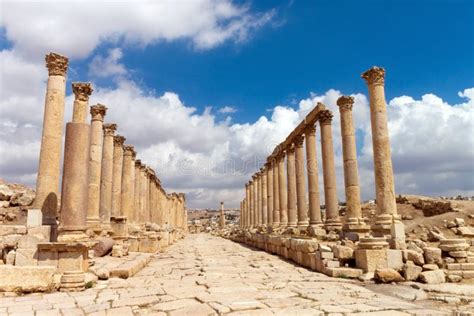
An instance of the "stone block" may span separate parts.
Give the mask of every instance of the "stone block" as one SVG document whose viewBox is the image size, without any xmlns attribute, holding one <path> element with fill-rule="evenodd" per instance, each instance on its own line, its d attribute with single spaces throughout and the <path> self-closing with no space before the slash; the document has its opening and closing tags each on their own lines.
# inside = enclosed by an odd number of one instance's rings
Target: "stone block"
<svg viewBox="0 0 474 316">
<path fill-rule="evenodd" d="M 52 267 L 26 266 L 17 267 L 19 266 L 2 265 L 0 268 L 0 291 L 15 292 L 34 292 L 49 291 L 53 289 L 53 276 L 56 269 Z"/>
<path fill-rule="evenodd" d="M 355 251 L 356 267 L 364 270 L 364 272 L 371 272 L 375 271 L 377 267 L 386 268 L 388 267 L 387 257 L 387 253 L 386 249 L 359 249 Z"/>
<path fill-rule="evenodd" d="M 401 250 L 393 249 L 387 249 L 387 260 L 388 268 L 392 268 L 393 269 L 398 270 L 402 269 L 403 265 L 404 265 L 402 257 L 402 252 Z"/>
<path fill-rule="evenodd" d="M 317 251 L 316 253 L 315 251 L 316 258 L 319 259 L 333 259 L 334 257 L 334 253 L 332 252 L 325 252 Z"/>
<path fill-rule="evenodd" d="M 467 252 L 465 251 L 450 251 L 448 252 L 449 256 L 450 256 L 454 258 L 466 258 L 467 256 Z"/>
<path fill-rule="evenodd" d="M 468 279 L 473 279 L 474 277 L 474 271 L 462 271 L 462 274 L 463 278 Z"/>
<path fill-rule="evenodd" d="M 40 250 L 38 254 L 38 266 L 51 266 L 57 268 L 58 266 L 58 258 L 59 260 L 58 252 L 44 251 Z"/>
<path fill-rule="evenodd" d="M 438 265 L 434 264 L 426 264 L 422 266 L 423 271 L 430 271 L 437 270 L 439 269 Z"/>
<path fill-rule="evenodd" d="M 417 252 L 418 251 L 407 249 L 409 250 L 403 250 L 403 256 L 405 260 L 405 262 L 407 261 L 411 261 L 418 265 L 422 266 L 425 263 L 423 253 Z"/>
<path fill-rule="evenodd" d="M 362 269 L 351 268 L 345 267 L 326 267 L 323 272 L 327 275 L 332 277 L 347 278 L 357 278 L 362 275 L 363 272 Z"/>
<path fill-rule="evenodd" d="M 84 260 L 82 252 L 70 251 L 68 252 L 59 252 L 58 255 L 58 269 L 60 272 L 69 271 L 74 271 L 83 270 L 83 262 Z"/>
<path fill-rule="evenodd" d="M 26 234 L 27 231 L 26 226 L 22 225 L 0 225 L 0 236 L 3 236 L 15 234 L 22 234 L 20 235 Z"/>
<path fill-rule="evenodd" d="M 144 239 L 139 239 L 139 252 L 151 253 L 155 253 L 156 252 L 159 250 L 159 241 L 155 238 L 142 238 Z"/>
<path fill-rule="evenodd" d="M 28 248 L 18 248 L 16 251 L 15 262 L 15 266 L 36 266 L 37 264 L 38 254 L 37 249 L 33 248 L 34 249 Z"/>
<path fill-rule="evenodd" d="M 404 279 L 399 273 L 399 272 L 393 269 L 389 268 L 377 268 L 375 271 L 374 276 L 374 280 L 377 282 L 385 283 L 398 282 L 404 281 Z"/>
<path fill-rule="evenodd" d="M 306 253 L 302 252 L 302 263 L 301 263 L 304 267 L 311 268 L 311 258 L 313 254 L 311 253 Z"/>
<path fill-rule="evenodd" d="M 467 270 L 471 271 L 474 270 L 474 263 L 463 263 L 461 264 L 460 265 L 462 270 Z"/>
<path fill-rule="evenodd" d="M 47 225 L 44 225 L 36 227 L 28 228 L 28 230 L 27 234 L 29 235 L 33 235 L 40 239 L 40 241 L 44 242 L 48 242 L 50 241 L 51 231 L 51 226 Z"/>
<path fill-rule="evenodd" d="M 42 225 L 42 213 L 41 209 L 28 209 L 27 218 L 27 228 L 29 228 L 38 227 Z"/>
<path fill-rule="evenodd" d="M 330 268 L 335 268 L 340 267 L 340 262 L 337 260 L 327 260 L 325 263 L 325 267 Z"/>
<path fill-rule="evenodd" d="M 339 259 L 352 259 L 354 254 L 354 250 L 350 247 L 346 246 L 336 245 L 332 247 L 333 252 L 335 257 Z"/>
<path fill-rule="evenodd" d="M 442 264 L 442 253 L 441 249 L 434 247 L 424 247 L 423 250 L 425 263 L 430 264 Z"/>
<path fill-rule="evenodd" d="M 41 240 L 37 237 L 33 235 L 23 235 L 18 241 L 18 248 L 24 248 L 33 249 L 37 249 L 37 246 L 40 241 Z"/>
<path fill-rule="evenodd" d="M 8 248 L 16 248 L 19 240 L 23 235 L 18 234 L 14 234 L 12 235 L 8 235 L 0 237 L 0 245 L 3 245 L 3 247 Z"/>
<path fill-rule="evenodd" d="M 437 270 L 433 271 L 426 271 L 421 273 L 420 276 L 420 280 L 425 283 L 430 284 L 435 284 L 444 283 L 445 281 L 445 274 L 443 270 Z"/>
<path fill-rule="evenodd" d="M 422 271 L 422 269 L 421 267 L 414 264 L 410 261 L 403 265 L 402 271 L 404 278 L 408 281 L 413 281 L 417 280 L 419 276 Z"/>
<path fill-rule="evenodd" d="M 11 250 L 6 254 L 5 259 L 5 263 L 8 265 L 13 265 L 15 264 L 16 252 L 15 250 Z"/>
<path fill-rule="evenodd" d="M 132 252 L 138 252 L 139 250 L 139 242 L 137 238 L 128 238 L 127 242 L 128 242 L 129 247 L 129 251 Z"/>
</svg>

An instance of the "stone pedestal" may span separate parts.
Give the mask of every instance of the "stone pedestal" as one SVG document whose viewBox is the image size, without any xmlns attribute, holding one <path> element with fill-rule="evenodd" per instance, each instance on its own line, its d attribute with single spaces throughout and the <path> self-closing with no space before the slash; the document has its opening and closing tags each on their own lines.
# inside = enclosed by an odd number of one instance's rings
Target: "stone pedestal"
<svg viewBox="0 0 474 316">
<path fill-rule="evenodd" d="M 68 66 L 68 58 L 54 53 L 49 53 L 46 57 L 46 64 L 49 74 L 47 85 L 45 101 L 42 135 L 36 189 L 36 194 L 32 209 L 41 209 L 43 216 L 43 224 L 52 226 L 52 239 L 56 239 L 56 231 L 57 224 L 56 219 L 58 212 L 60 166 L 61 156 L 63 125 L 64 110 L 65 104 L 66 78 L 65 78 Z"/>
<path fill-rule="evenodd" d="M 124 216 L 112 216 L 111 219 L 112 237 L 113 239 L 118 241 L 122 241 L 128 238 L 128 233 L 127 218 Z"/>
<path fill-rule="evenodd" d="M 384 268 L 388 267 L 387 251 L 389 246 L 385 238 L 369 237 L 362 237 L 358 245 L 358 249 L 355 252 L 356 267 L 364 270 L 364 272 L 372 272 L 379 267 Z"/>
<path fill-rule="evenodd" d="M 89 267 L 88 251 L 89 247 L 87 243 L 76 243 L 54 242 L 50 242 L 46 243 L 38 243 L 38 265 L 43 266 L 51 266 L 56 268 L 58 273 L 63 273 L 66 271 L 81 271 L 86 272 Z"/>
<path fill-rule="evenodd" d="M 85 274 L 83 271 L 77 270 L 79 271 L 65 271 L 61 278 L 60 291 L 63 292 L 74 292 L 81 291 L 85 290 Z"/>
</svg>

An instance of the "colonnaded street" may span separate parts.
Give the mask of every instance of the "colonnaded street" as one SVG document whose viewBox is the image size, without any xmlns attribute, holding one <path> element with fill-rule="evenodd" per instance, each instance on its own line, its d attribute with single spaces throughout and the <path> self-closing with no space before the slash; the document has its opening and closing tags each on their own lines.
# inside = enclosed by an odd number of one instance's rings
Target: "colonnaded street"
<svg viewBox="0 0 474 316">
<path fill-rule="evenodd" d="M 218 314 L 241 315 L 424 315 L 450 315 L 451 313 L 429 308 L 424 304 L 381 294 L 367 288 L 361 282 L 340 278 L 333 278 L 299 267 L 276 256 L 221 238 L 206 234 L 192 234 L 171 246 L 166 253 L 157 254 L 143 270 L 127 280 L 112 278 L 107 281 L 100 281 L 97 287 L 80 292 L 61 292 L 46 294 L 39 293 L 17 297 L 0 297 L 0 315 L 8 315 L 103 315 L 214 315 Z"/>
</svg>

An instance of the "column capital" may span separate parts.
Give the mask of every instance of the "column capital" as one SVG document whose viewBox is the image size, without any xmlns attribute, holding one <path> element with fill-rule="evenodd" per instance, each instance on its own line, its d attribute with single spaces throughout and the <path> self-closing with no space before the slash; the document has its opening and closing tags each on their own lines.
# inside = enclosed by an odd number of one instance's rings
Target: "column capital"
<svg viewBox="0 0 474 316">
<path fill-rule="evenodd" d="M 306 125 L 306 126 L 304 130 L 304 134 L 305 132 L 306 137 L 309 136 L 315 136 L 316 132 L 316 126 L 313 124 L 310 124 Z"/>
<path fill-rule="evenodd" d="M 331 124 L 333 116 L 334 116 L 332 112 L 329 110 L 325 110 L 321 112 L 319 116 L 319 120 L 321 125 Z"/>
<path fill-rule="evenodd" d="M 124 145 L 123 147 L 124 151 L 124 155 L 129 155 L 133 157 L 136 155 L 134 148 L 134 146 L 132 145 Z"/>
<path fill-rule="evenodd" d="M 337 104 L 339 107 L 340 111 L 351 111 L 354 103 L 354 97 L 350 96 L 342 96 L 337 99 Z"/>
<path fill-rule="evenodd" d="M 272 163 L 270 162 L 266 162 L 264 165 L 267 170 L 268 170 L 272 167 Z"/>
<path fill-rule="evenodd" d="M 92 94 L 93 90 L 91 83 L 87 82 L 76 82 L 72 83 L 72 89 L 76 100 L 84 101 L 88 101 L 89 100 L 89 96 Z"/>
<path fill-rule="evenodd" d="M 252 174 L 252 179 L 255 181 L 258 177 L 257 173 L 256 175 L 255 173 L 253 176 Z"/>
<path fill-rule="evenodd" d="M 68 66 L 68 58 L 64 56 L 54 53 L 50 52 L 52 53 L 47 54 L 45 58 L 46 66 L 48 68 L 49 76 L 65 76 L 67 72 Z"/>
<path fill-rule="evenodd" d="M 293 142 L 294 146 L 297 147 L 303 147 L 304 140 L 304 136 L 302 135 L 296 135 L 298 136 L 294 137 Z"/>
<path fill-rule="evenodd" d="M 136 159 L 135 162 L 135 166 L 136 168 L 140 168 L 141 164 L 141 160 L 140 159 Z"/>
<path fill-rule="evenodd" d="M 361 76 L 361 78 L 365 79 L 368 85 L 384 85 L 385 71 L 385 69 L 380 67 L 375 66 L 364 72 Z"/>
<path fill-rule="evenodd" d="M 107 108 L 105 105 L 99 104 L 97 104 L 90 107 L 90 113 L 92 117 L 92 121 L 103 121 L 105 115 L 106 115 Z"/>
<path fill-rule="evenodd" d="M 115 137 L 114 135 L 114 146 L 121 147 L 122 147 L 126 139 L 126 138 L 120 135 L 116 135 Z"/>
<path fill-rule="evenodd" d="M 105 135 L 110 136 L 114 136 L 117 128 L 117 124 L 113 123 L 103 124 L 103 130 L 105 134 Z"/>
<path fill-rule="evenodd" d="M 286 152 L 289 154 L 294 154 L 295 152 L 296 147 L 292 144 L 287 147 Z"/>
</svg>

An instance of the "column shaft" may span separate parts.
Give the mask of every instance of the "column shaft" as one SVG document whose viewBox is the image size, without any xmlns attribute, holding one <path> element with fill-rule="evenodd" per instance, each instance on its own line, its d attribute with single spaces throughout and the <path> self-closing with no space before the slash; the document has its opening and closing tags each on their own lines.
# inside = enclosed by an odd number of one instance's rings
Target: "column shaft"
<svg viewBox="0 0 474 316">
<path fill-rule="evenodd" d="M 264 225 L 268 225 L 268 213 L 267 186 L 267 172 L 264 168 L 261 171 L 261 190 L 262 210 L 261 209 L 262 217 L 262 224 Z"/>
<path fill-rule="evenodd" d="M 267 163 L 266 166 L 267 188 L 266 186 L 267 194 L 267 203 L 268 221 L 267 225 L 273 226 L 274 220 L 274 210 L 273 189 L 273 169 L 271 163 Z"/>
<path fill-rule="evenodd" d="M 127 222 L 132 222 L 133 202 L 133 197 L 134 183 L 132 173 L 134 170 L 134 162 L 133 158 L 135 154 L 133 146 L 129 145 L 124 145 L 123 161 L 122 170 L 122 174 L 121 181 L 122 179 L 121 190 L 121 208 L 120 215 L 127 217 Z"/>
<path fill-rule="evenodd" d="M 121 189 L 122 181 L 123 159 L 123 144 L 126 139 L 122 136 L 118 135 L 114 137 L 113 161 L 112 184 L 112 203 L 111 216 L 117 217 L 123 215 L 120 213 L 121 209 Z"/>
<path fill-rule="evenodd" d="M 102 157 L 101 170 L 101 179 L 100 202 L 100 222 L 102 229 L 110 229 L 110 220 L 112 204 L 112 190 L 113 168 L 114 135 L 117 127 L 116 124 L 104 124 L 103 131 L 104 129 L 104 136 Z"/>
<path fill-rule="evenodd" d="M 288 205 L 287 184 L 285 170 L 285 155 L 283 152 L 278 158 L 278 170 L 279 192 L 280 214 L 280 226 L 285 227 L 288 225 Z"/>
<path fill-rule="evenodd" d="M 273 182 L 273 213 L 274 211 L 273 218 L 273 226 L 277 228 L 280 224 L 280 201 L 279 186 L 279 182 L 278 163 L 276 159 L 273 159 L 271 163 L 272 164 Z"/>
<path fill-rule="evenodd" d="M 307 170 L 308 174 L 309 207 L 309 225 L 313 227 L 322 224 L 321 216 L 320 201 L 319 185 L 318 180 L 318 168 L 316 150 L 316 144 L 315 127 L 312 123 L 311 126 L 308 126 L 305 131 L 306 139 Z"/>
<path fill-rule="evenodd" d="M 300 136 L 295 139 L 294 147 L 295 145 L 295 162 L 296 184 L 297 206 L 297 214 L 298 218 L 297 223 L 298 228 L 302 229 L 306 229 L 309 223 L 308 218 L 308 212 L 306 196 L 305 166 L 303 144 L 304 140 L 304 136 Z"/>
</svg>

